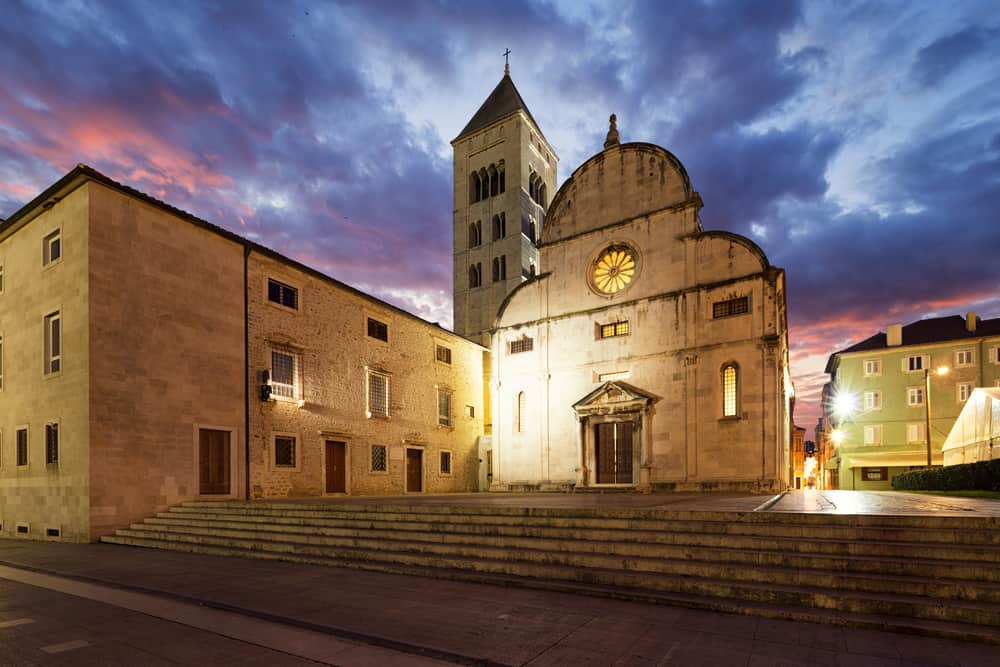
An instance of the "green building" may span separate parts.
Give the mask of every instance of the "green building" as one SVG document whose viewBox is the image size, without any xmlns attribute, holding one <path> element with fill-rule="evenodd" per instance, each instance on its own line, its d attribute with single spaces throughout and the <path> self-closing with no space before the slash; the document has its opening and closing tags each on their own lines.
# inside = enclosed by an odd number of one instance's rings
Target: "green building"
<svg viewBox="0 0 1000 667">
<path fill-rule="evenodd" d="M 869 338 L 830 356 L 825 371 L 831 375 L 831 382 L 824 390 L 824 414 L 825 434 L 834 450 L 826 465 L 837 470 L 835 478 L 840 489 L 874 490 L 891 488 L 892 476 L 912 469 L 926 467 L 928 454 L 927 426 L 929 422 L 931 465 L 942 465 L 942 444 L 974 388 L 1000 386 L 1000 318 L 980 321 L 972 311 L 965 317 L 953 316 L 921 320 L 907 325 L 895 324 Z"/>
</svg>

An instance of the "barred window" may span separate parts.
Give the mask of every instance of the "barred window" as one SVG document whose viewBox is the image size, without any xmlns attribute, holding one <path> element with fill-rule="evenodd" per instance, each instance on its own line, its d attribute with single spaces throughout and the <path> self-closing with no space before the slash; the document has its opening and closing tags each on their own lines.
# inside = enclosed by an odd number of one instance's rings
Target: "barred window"
<svg viewBox="0 0 1000 667">
<path fill-rule="evenodd" d="M 510 354 L 514 354 L 532 351 L 533 349 L 533 338 L 532 338 L 526 336 L 518 340 L 512 341 L 509 344 L 509 348 Z"/>
<path fill-rule="evenodd" d="M 734 417 L 738 416 L 738 370 L 736 364 L 727 364 L 723 369 L 722 373 L 723 389 L 723 417 Z"/>
<path fill-rule="evenodd" d="M 452 362 L 452 351 L 451 349 L 441 345 L 436 345 L 435 350 L 435 357 L 437 361 L 450 365 Z"/>
<path fill-rule="evenodd" d="M 626 320 L 600 325 L 599 332 L 601 339 L 606 338 L 629 335 L 630 331 L 629 321 Z"/>
<path fill-rule="evenodd" d="M 452 463 L 452 457 L 451 452 L 446 451 L 442 451 L 440 454 L 440 470 L 441 474 L 450 475 L 452 471 L 451 467 Z"/>
<path fill-rule="evenodd" d="M 275 436 L 274 441 L 274 467 L 295 467 L 296 463 L 296 438 L 292 436 Z"/>
<path fill-rule="evenodd" d="M 59 458 L 59 428 L 58 423 L 49 423 L 45 425 L 45 458 L 46 464 L 53 464 L 58 462 Z"/>
<path fill-rule="evenodd" d="M 443 389 L 438 389 L 437 393 L 438 403 L 438 424 L 444 426 L 451 426 L 452 420 L 451 412 L 452 398 L 451 392 Z"/>
<path fill-rule="evenodd" d="M 383 341 L 388 341 L 388 325 L 371 317 L 367 318 L 367 336 Z"/>
<path fill-rule="evenodd" d="M 713 303 L 713 318 L 719 318 L 749 313 L 750 300 L 749 296 L 746 296 Z"/>
<path fill-rule="evenodd" d="M 384 445 L 371 445 L 371 472 L 383 472 L 387 471 L 387 447 Z"/>
<path fill-rule="evenodd" d="M 268 300 L 292 309 L 298 309 L 298 289 L 285 284 L 273 279 L 268 279 Z"/>
<path fill-rule="evenodd" d="M 301 395 L 300 366 L 300 355 L 287 349 L 277 348 L 272 348 L 271 357 L 271 387 L 273 395 L 294 400 L 299 399 Z"/>
<path fill-rule="evenodd" d="M 367 408 L 369 415 L 389 416 L 389 377 L 387 374 L 372 370 L 367 370 L 367 384 L 368 406 Z"/>
</svg>

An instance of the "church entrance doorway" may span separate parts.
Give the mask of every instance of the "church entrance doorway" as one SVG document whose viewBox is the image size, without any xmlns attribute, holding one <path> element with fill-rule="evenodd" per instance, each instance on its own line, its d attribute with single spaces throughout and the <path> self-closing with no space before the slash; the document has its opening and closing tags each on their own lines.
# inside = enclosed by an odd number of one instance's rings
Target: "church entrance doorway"
<svg viewBox="0 0 1000 667">
<path fill-rule="evenodd" d="M 231 435 L 229 431 L 209 429 L 199 429 L 199 493 L 205 495 L 230 494 L 230 439 Z"/>
<path fill-rule="evenodd" d="M 346 493 L 346 444 L 343 442 L 327 440 L 325 444 L 326 493 Z"/>
<path fill-rule="evenodd" d="M 633 441 L 634 423 L 630 422 L 615 422 L 599 423 L 595 425 L 595 444 L 596 484 L 633 484 Z"/>
<path fill-rule="evenodd" d="M 423 456 L 423 452 L 421 449 L 409 448 L 406 451 L 406 493 L 418 493 L 423 491 L 423 468 L 422 464 Z"/>
</svg>

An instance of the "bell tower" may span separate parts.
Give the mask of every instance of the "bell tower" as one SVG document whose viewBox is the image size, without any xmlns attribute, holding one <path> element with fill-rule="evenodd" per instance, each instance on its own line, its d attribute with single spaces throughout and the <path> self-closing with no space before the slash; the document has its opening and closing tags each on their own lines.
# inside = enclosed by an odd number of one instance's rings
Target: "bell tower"
<svg viewBox="0 0 1000 667">
<path fill-rule="evenodd" d="M 489 346 L 488 330 L 492 327 L 499 306 L 513 289 L 539 271 L 537 244 L 541 237 L 545 209 L 555 192 L 558 157 L 545 138 L 511 79 L 510 68 L 506 65 L 503 77 L 459 135 L 451 142 L 454 153 L 454 214 L 453 219 L 454 295 L 454 332 Z"/>
</svg>

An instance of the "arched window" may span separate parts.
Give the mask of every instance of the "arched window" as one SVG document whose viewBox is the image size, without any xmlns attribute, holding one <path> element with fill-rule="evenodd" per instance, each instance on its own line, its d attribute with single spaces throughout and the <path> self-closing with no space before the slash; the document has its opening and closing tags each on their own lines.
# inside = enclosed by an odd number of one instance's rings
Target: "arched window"
<svg viewBox="0 0 1000 667">
<path fill-rule="evenodd" d="M 473 203 L 478 202 L 480 198 L 481 187 L 479 174 L 476 172 L 470 175 L 470 186 L 471 190 L 470 195 L 470 201 Z"/>
<path fill-rule="evenodd" d="M 486 200 L 489 196 L 489 178 L 487 173 L 485 169 L 481 169 L 479 173 L 480 183 L 480 200 Z"/>
<path fill-rule="evenodd" d="M 492 278 L 493 282 L 498 282 L 500 279 L 500 263 L 499 258 L 494 258 L 492 266 Z"/>
<path fill-rule="evenodd" d="M 469 225 L 469 247 L 476 247 L 482 244 L 482 226 L 481 221 L 477 221 Z"/>
<path fill-rule="evenodd" d="M 477 263 L 469 266 L 469 287 L 472 288 L 480 287 L 482 283 L 482 274 L 481 263 Z"/>
<path fill-rule="evenodd" d="M 493 219 L 493 240 L 499 240 L 506 237 L 506 226 L 505 213 L 500 213 L 499 215 L 495 215 Z"/>
<path fill-rule="evenodd" d="M 499 176 L 499 192 L 504 194 L 505 190 L 505 170 L 504 163 L 501 161 L 498 168 Z"/>
<path fill-rule="evenodd" d="M 545 184 L 541 184 L 539 190 L 539 194 L 538 203 L 544 208 L 546 207 L 547 193 L 547 187 Z"/>
<path fill-rule="evenodd" d="M 520 391 L 517 396 L 516 411 L 516 431 L 520 433 L 525 431 L 526 421 L 526 400 L 525 391 Z"/>
<path fill-rule="evenodd" d="M 739 373 L 738 366 L 731 362 L 724 365 L 722 369 L 723 409 L 723 417 L 738 417 L 739 403 L 738 397 L 739 389 Z"/>
<path fill-rule="evenodd" d="M 499 259 L 499 280 L 503 281 L 506 280 L 506 256 L 502 255 Z"/>
<path fill-rule="evenodd" d="M 499 174 L 495 166 L 491 165 L 489 169 L 490 179 L 490 196 L 496 196 L 499 192 Z"/>
</svg>

